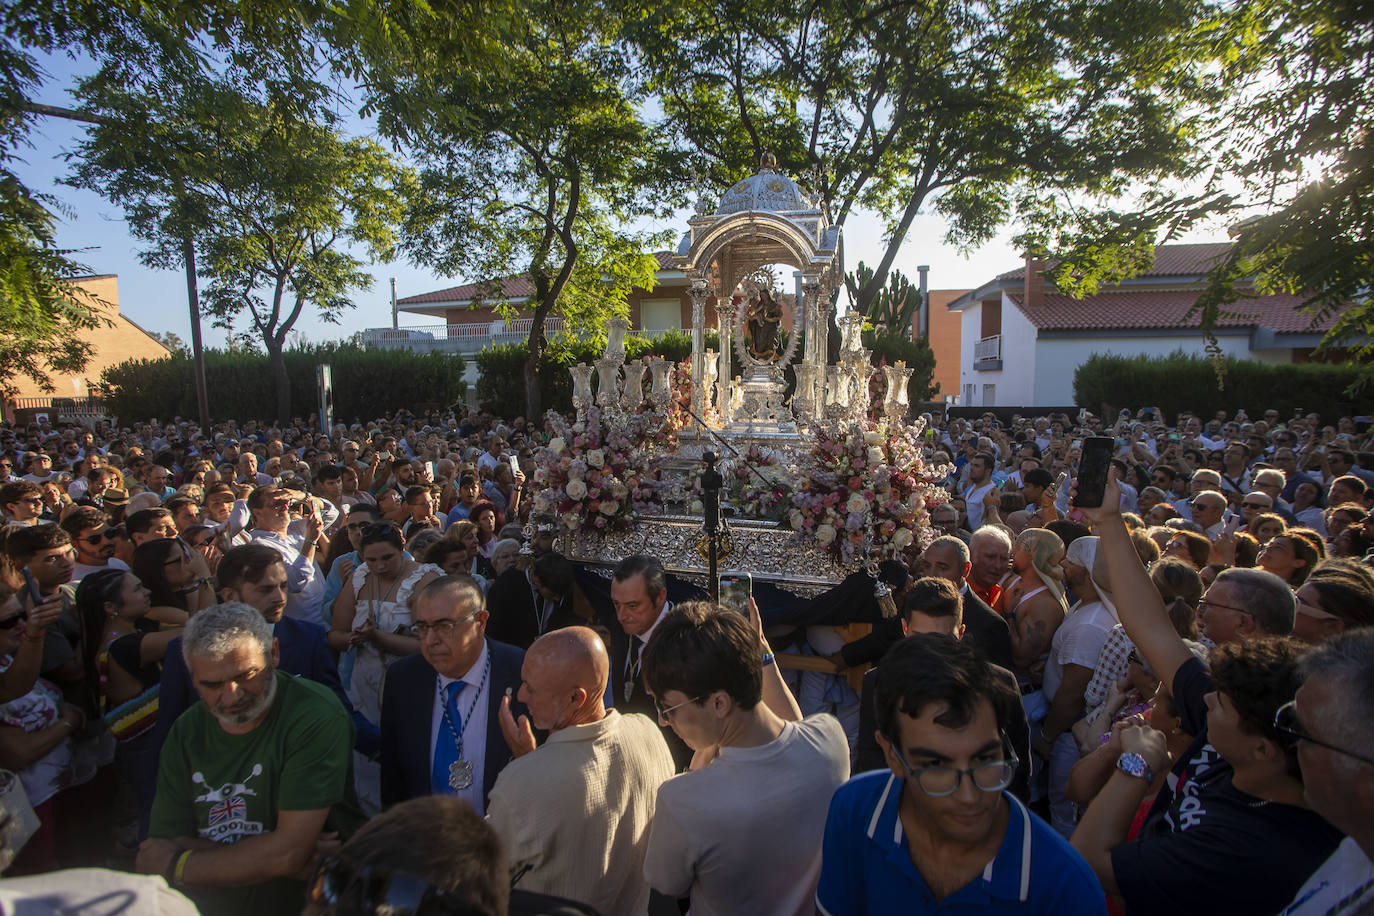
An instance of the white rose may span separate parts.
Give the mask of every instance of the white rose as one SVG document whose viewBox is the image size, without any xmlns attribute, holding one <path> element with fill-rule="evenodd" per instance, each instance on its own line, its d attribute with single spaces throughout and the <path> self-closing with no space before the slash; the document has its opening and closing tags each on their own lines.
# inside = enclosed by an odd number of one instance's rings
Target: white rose
<svg viewBox="0 0 1374 916">
<path fill-rule="evenodd" d="M 571 479 L 567 484 L 565 488 L 568 496 L 574 500 L 583 500 L 587 495 L 588 489 L 586 483 L 579 479 Z"/>
<path fill-rule="evenodd" d="M 552 439 L 548 444 L 549 449 L 556 454 L 560 454 L 566 447 L 566 442 L 564 438 L 560 436 Z"/>
<path fill-rule="evenodd" d="M 869 465 L 876 465 L 885 463 L 886 459 L 882 448 L 870 447 L 867 453 Z"/>
<path fill-rule="evenodd" d="M 613 482 L 609 488 L 613 499 L 623 499 L 628 495 L 629 490 L 623 483 Z"/>
<path fill-rule="evenodd" d="M 579 528 L 581 524 L 581 518 L 575 513 L 570 512 L 563 515 L 561 519 L 563 526 L 571 530 L 575 530 Z"/>
<path fill-rule="evenodd" d="M 913 535 L 911 529 L 904 527 L 897 529 L 892 538 L 892 544 L 895 549 L 899 550 L 903 550 L 911 544 L 913 539 Z"/>
<path fill-rule="evenodd" d="M 818 542 L 823 546 L 827 546 L 834 542 L 837 533 L 835 528 L 828 524 L 823 524 L 816 528 L 816 537 Z"/>
<path fill-rule="evenodd" d="M 605 457 L 603 450 L 599 449 L 593 449 L 586 453 L 585 458 L 589 466 L 596 468 L 604 467 Z"/>
<path fill-rule="evenodd" d="M 793 530 L 801 530 L 804 524 L 804 517 L 802 512 L 797 509 L 792 509 L 789 514 L 790 523 Z"/>
<path fill-rule="evenodd" d="M 599 505 L 599 511 L 604 515 L 609 517 L 614 515 L 619 511 L 620 507 L 618 501 L 611 499 L 603 499 Z"/>
<path fill-rule="evenodd" d="M 864 440 L 867 445 L 872 446 L 882 445 L 884 438 L 882 434 L 876 431 L 868 431 L 864 433 Z"/>
<path fill-rule="evenodd" d="M 845 506 L 847 513 L 862 513 L 866 511 L 868 503 L 861 495 L 856 493 L 850 496 Z"/>
</svg>

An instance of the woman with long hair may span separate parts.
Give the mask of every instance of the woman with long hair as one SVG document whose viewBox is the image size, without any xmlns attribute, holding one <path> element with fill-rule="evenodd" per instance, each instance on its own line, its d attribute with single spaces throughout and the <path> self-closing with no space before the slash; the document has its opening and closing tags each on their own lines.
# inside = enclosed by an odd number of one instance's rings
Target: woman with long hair
<svg viewBox="0 0 1374 916">
<path fill-rule="evenodd" d="M 1276 575 L 1293 588 L 1301 586 L 1321 558 L 1312 542 L 1290 530 L 1270 539 L 1260 551 L 1256 559 L 1257 566 Z"/>
<path fill-rule="evenodd" d="M 491 581 L 495 579 L 496 573 L 488 558 L 480 552 L 480 529 L 474 520 L 464 520 L 452 524 L 445 534 L 445 538 L 460 542 L 467 548 L 469 556 L 469 567 L 466 573 Z"/>
<path fill-rule="evenodd" d="M 359 564 L 333 604 L 329 644 L 337 651 L 357 650 L 347 692 L 355 708 L 373 723 L 380 723 L 381 701 L 387 669 L 394 660 L 420 651 L 419 640 L 411 634 L 414 595 L 444 573 L 437 567 L 420 563 L 406 555 L 399 529 L 389 521 L 364 525 L 360 537 Z M 355 758 L 356 784 L 360 802 L 370 815 L 380 811 L 380 771 L 376 763 L 358 754 Z"/>
<path fill-rule="evenodd" d="M 476 525 L 478 537 L 478 551 L 483 558 L 489 559 L 491 550 L 498 538 L 497 533 L 499 522 L 497 507 L 489 501 L 481 501 L 474 505 L 469 514 L 469 520 Z"/>
<path fill-rule="evenodd" d="M 142 775 L 156 768 L 158 749 L 153 730 L 157 718 L 161 665 L 169 643 L 182 632 L 182 625 L 161 626 L 148 615 L 151 610 L 149 591 L 134 573 L 110 568 L 86 575 L 75 592 L 75 610 L 81 625 L 83 660 L 87 682 L 95 687 L 99 712 L 116 741 L 116 765 L 121 780 L 119 800 L 136 799 L 136 804 L 116 804 L 117 824 L 133 822 L 151 799 L 141 797 L 145 782 Z"/>
<path fill-rule="evenodd" d="M 179 538 L 159 538 L 139 544 L 134 550 L 130 568 L 150 593 L 150 618 L 158 622 L 173 625 L 184 625 L 188 613 L 191 609 L 190 597 L 197 589 L 199 583 L 189 550 Z"/>
<path fill-rule="evenodd" d="M 1325 506 L 1324 494 L 1320 485 L 1310 480 L 1304 480 L 1295 488 L 1291 512 L 1299 523 L 1313 529 L 1326 537 Z"/>
</svg>

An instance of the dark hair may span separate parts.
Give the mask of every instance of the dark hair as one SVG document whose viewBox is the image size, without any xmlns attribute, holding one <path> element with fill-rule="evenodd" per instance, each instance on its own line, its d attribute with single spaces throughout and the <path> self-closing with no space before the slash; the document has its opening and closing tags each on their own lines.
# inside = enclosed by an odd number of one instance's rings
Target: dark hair
<svg viewBox="0 0 1374 916">
<path fill-rule="evenodd" d="M 646 687 L 658 698 L 670 690 L 678 690 L 688 697 L 700 702 L 716 691 L 725 691 L 740 709 L 752 710 L 762 698 L 762 647 L 758 636 L 741 613 L 704 601 L 690 601 L 675 606 L 658 621 L 641 657 Z"/>
<path fill-rule="evenodd" d="M 1374 570 L 1362 563 L 1348 558 L 1331 558 L 1322 563 L 1311 573 L 1305 584 L 1315 590 L 1320 597 L 1321 609 L 1340 618 L 1348 629 L 1358 627 L 1374 627 Z"/>
<path fill-rule="evenodd" d="M 661 561 L 644 553 L 623 558 L 616 566 L 612 574 L 612 581 L 617 582 L 624 582 L 637 575 L 643 575 L 647 595 L 653 601 L 666 590 L 666 576 Z"/>
<path fill-rule="evenodd" d="M 1066 548 L 1076 539 L 1091 535 L 1091 531 L 1086 526 L 1066 519 L 1060 519 L 1046 523 L 1045 528 L 1058 536 Z"/>
<path fill-rule="evenodd" d="M 934 618 L 953 617 L 956 629 L 962 622 L 962 600 L 959 592 L 952 583 L 945 579 L 936 577 L 923 577 L 916 580 L 908 592 L 904 602 L 903 615 L 908 618 L 915 612 Z"/>
<path fill-rule="evenodd" d="M 381 510 L 375 504 L 362 502 L 349 506 L 347 512 L 346 517 L 350 517 L 356 514 L 365 514 L 375 518 L 381 518 Z"/>
<path fill-rule="evenodd" d="M 361 531 L 359 554 L 368 545 L 380 543 L 389 543 L 399 551 L 405 551 L 405 542 L 400 531 L 391 521 L 383 521 L 365 525 Z"/>
<path fill-rule="evenodd" d="M 1211 542 L 1205 535 L 1184 529 L 1176 529 L 1170 540 L 1182 538 L 1186 546 L 1189 559 L 1196 568 L 1200 569 L 1209 563 L 1211 551 Z"/>
<path fill-rule="evenodd" d="M 66 513 L 59 523 L 60 527 L 65 531 L 75 540 L 82 531 L 108 524 L 108 517 L 102 509 L 92 506 L 79 506 Z"/>
<path fill-rule="evenodd" d="M 454 552 L 460 550 L 466 552 L 466 548 L 460 541 L 441 537 L 438 541 L 431 544 L 424 550 L 422 561 L 442 568 L 449 555 Z"/>
<path fill-rule="evenodd" d="M 499 836 L 466 802 L 450 796 L 429 796 L 401 802 L 365 823 L 337 853 L 339 862 L 355 873 L 368 869 L 378 880 L 392 873 L 402 873 L 421 879 L 447 896 L 446 900 L 421 907 L 416 916 L 436 916 L 460 905 L 469 916 L 506 916 L 510 894 L 510 880 Z M 348 884 L 338 905 L 328 910 L 311 901 L 304 912 L 312 916 L 328 912 L 340 916 L 355 916 L 375 912 L 368 894 L 372 882 L 357 880 Z"/>
<path fill-rule="evenodd" d="M 408 505 L 413 503 L 421 496 L 430 492 L 429 486 L 425 485 L 414 485 L 407 488 L 404 493 L 403 502 Z"/>
<path fill-rule="evenodd" d="M 1343 475 L 1331 481 L 1327 488 L 1329 493 L 1330 487 L 1338 483 L 1345 485 L 1354 491 L 1357 496 L 1362 496 L 1368 487 L 1364 480 L 1354 475 Z"/>
<path fill-rule="evenodd" d="M 458 483 L 459 488 L 472 484 L 478 484 L 479 482 L 478 476 L 474 473 L 470 471 L 465 471 L 460 476 Z"/>
<path fill-rule="evenodd" d="M 82 659 L 88 686 L 101 684 L 97 662 L 100 651 L 104 648 L 103 635 L 107 614 L 105 607 L 106 602 L 117 602 L 126 575 L 132 574 L 116 568 L 106 568 L 88 574 L 82 578 L 75 590 L 73 608 L 81 629 Z"/>
<path fill-rule="evenodd" d="M 41 489 L 38 484 L 27 480 L 15 480 L 0 486 L 0 505 L 7 505 L 19 502 L 23 497 L 41 495 Z"/>
<path fill-rule="evenodd" d="M 149 588 L 151 605 L 156 606 L 169 606 L 188 611 L 186 596 L 168 582 L 165 571 L 165 564 L 174 550 L 185 551 L 185 546 L 178 538 L 158 538 L 144 543 L 135 548 L 130 569 Z"/>
<path fill-rule="evenodd" d="M 16 566 L 26 565 L 38 552 L 68 546 L 71 542 L 71 536 L 56 524 L 46 523 L 32 526 L 12 526 L 5 543 L 5 551 Z"/>
<path fill-rule="evenodd" d="M 977 451 L 969 461 L 980 459 L 984 460 L 985 466 L 991 471 L 996 469 L 996 460 L 992 453 L 984 451 Z"/>
<path fill-rule="evenodd" d="M 878 667 L 873 691 L 877 729 L 895 744 L 899 742 L 898 714 L 918 718 L 925 707 L 933 703 L 946 703 L 947 709 L 934 719 L 936 723 L 949 728 L 958 728 L 969 724 L 982 700 L 991 703 L 1000 730 L 1005 731 L 1019 702 L 979 651 L 971 645 L 944 634 L 917 634 L 898 641 L 888 650 Z"/>
<path fill-rule="evenodd" d="M 531 570 L 532 575 L 538 578 L 540 584 L 562 597 L 566 598 L 572 589 L 575 578 L 575 570 L 573 564 L 565 557 L 557 553 L 550 552 L 541 555 L 534 560 Z"/>
<path fill-rule="evenodd" d="M 315 479 L 316 483 L 330 480 L 341 479 L 343 475 L 343 468 L 337 465 L 329 464 L 324 464 L 315 472 Z"/>
<path fill-rule="evenodd" d="M 1023 483 L 1039 486 L 1046 489 L 1054 483 L 1054 476 L 1047 470 L 1041 467 L 1037 467 L 1023 473 L 1022 477 Z"/>
<path fill-rule="evenodd" d="M 1303 584 L 1322 558 L 1318 551 L 1309 538 L 1300 534 L 1295 534 L 1293 530 L 1287 530 L 1276 535 L 1274 539 L 1283 538 L 1288 541 L 1291 546 L 1296 559 L 1304 561 L 1304 565 L 1293 570 L 1288 581 L 1289 585 L 1295 589 Z"/>
<path fill-rule="evenodd" d="M 184 493 L 178 493 L 168 498 L 164 503 L 162 507 L 174 515 L 177 510 L 190 506 L 199 508 L 202 504 L 192 497 Z"/>
<path fill-rule="evenodd" d="M 216 571 L 219 587 L 239 590 L 245 581 L 255 583 L 261 581 L 267 569 L 274 564 L 286 565 L 282 556 L 276 549 L 260 544 L 248 544 L 235 547 L 225 552 Z"/>
<path fill-rule="evenodd" d="M 172 519 L 172 514 L 168 509 L 161 507 L 153 507 L 135 512 L 125 518 L 125 526 L 130 535 L 147 533 L 158 519 Z"/>
<path fill-rule="evenodd" d="M 1292 637 L 1268 636 L 1243 639 L 1218 646 L 1209 653 L 1208 662 L 1218 692 L 1224 693 L 1236 709 L 1241 731 L 1269 739 L 1285 750 L 1287 774 L 1301 781 L 1302 775 L 1298 764 L 1296 743 L 1278 730 L 1273 723 L 1279 707 L 1294 699 L 1302 680 L 1298 662 L 1309 646 Z"/>
</svg>

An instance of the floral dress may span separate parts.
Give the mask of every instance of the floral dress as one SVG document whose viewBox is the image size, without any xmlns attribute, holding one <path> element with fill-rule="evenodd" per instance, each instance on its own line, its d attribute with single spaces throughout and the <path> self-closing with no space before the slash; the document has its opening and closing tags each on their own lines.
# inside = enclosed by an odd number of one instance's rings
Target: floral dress
<svg viewBox="0 0 1374 916">
<path fill-rule="evenodd" d="M 419 564 L 401 579 L 393 592 L 389 591 L 380 597 L 364 595 L 364 587 L 369 571 L 364 563 L 353 572 L 351 585 L 356 596 L 355 614 L 350 627 L 357 629 L 370 620 L 377 631 L 392 634 L 412 624 L 411 612 L 407 603 L 416 584 L 429 573 L 443 574 L 440 568 L 432 564 Z M 399 656 L 388 654 L 375 644 L 366 644 L 358 647 L 347 693 L 354 707 L 371 722 L 379 724 L 386 670 Z M 375 762 L 355 752 L 355 780 L 360 803 L 369 815 L 380 811 L 380 766 Z"/>
<path fill-rule="evenodd" d="M 76 740 L 69 738 L 18 774 L 31 805 L 37 807 L 64 789 L 92 779 L 99 761 L 90 748 L 81 748 Z M 63 700 L 61 690 L 41 677 L 27 694 L 0 705 L 0 724 L 18 728 L 30 733 L 51 727 L 60 717 Z M 12 656 L 0 656 L 0 671 L 7 670 L 13 661 Z"/>
</svg>

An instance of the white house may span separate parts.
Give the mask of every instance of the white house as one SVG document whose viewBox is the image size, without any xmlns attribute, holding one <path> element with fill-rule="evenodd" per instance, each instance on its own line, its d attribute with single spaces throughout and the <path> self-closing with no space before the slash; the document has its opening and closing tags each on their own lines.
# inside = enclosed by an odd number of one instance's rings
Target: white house
<svg viewBox="0 0 1374 916">
<path fill-rule="evenodd" d="M 962 313 L 959 402 L 964 406 L 1009 406 L 1066 407 L 1074 404 L 1073 382 L 1075 370 L 1093 354 L 1136 355 L 1167 355 L 1180 349 L 1201 354 L 1205 347 L 1197 316 L 1185 318 L 1201 292 L 1206 274 L 1229 247 L 1229 243 L 1164 245 L 1156 248 L 1153 267 L 1139 276 L 1101 289 L 1096 295 L 1075 299 L 1046 286 L 1043 261 L 1033 260 L 948 303 L 949 311 Z M 1224 354 L 1271 363 L 1305 362 L 1333 320 L 1313 324 L 1312 317 L 1296 310 L 1303 300 L 1301 295 L 1259 295 L 1233 303 L 1227 310 L 1236 314 L 1218 319 L 1214 333 Z"/>
</svg>

